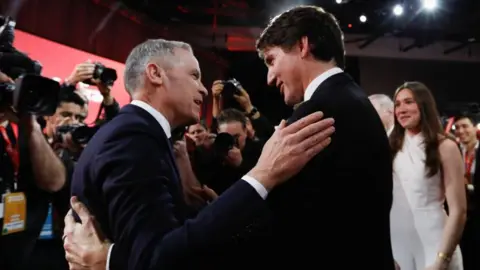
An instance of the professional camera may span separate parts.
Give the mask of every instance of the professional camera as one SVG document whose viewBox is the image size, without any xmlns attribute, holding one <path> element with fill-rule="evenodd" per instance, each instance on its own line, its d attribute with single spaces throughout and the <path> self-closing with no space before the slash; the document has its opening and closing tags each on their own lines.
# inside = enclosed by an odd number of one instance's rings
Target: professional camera
<svg viewBox="0 0 480 270">
<path fill-rule="evenodd" d="M 115 69 L 109 68 L 100 63 L 96 62 L 98 63 L 95 63 L 95 66 L 93 74 L 93 79 L 97 80 L 98 78 L 104 85 L 111 86 L 112 86 L 117 79 L 117 74 Z M 95 85 L 95 83 L 90 79 L 84 81 L 84 83 L 91 85 Z"/>
<path fill-rule="evenodd" d="M 237 109 L 242 110 L 237 101 L 235 100 L 234 95 L 241 95 L 240 88 L 241 90 L 241 84 L 234 78 L 227 80 L 223 80 L 222 83 L 224 87 L 222 91 L 223 107 L 226 108 L 233 108 Z"/>
<path fill-rule="evenodd" d="M 213 146 L 214 157 L 223 161 L 224 158 L 227 157 L 229 151 L 235 147 L 238 147 L 238 139 L 237 139 L 228 133 L 219 133 L 216 137 Z"/>
<path fill-rule="evenodd" d="M 228 98 L 232 97 L 232 99 L 234 95 L 239 95 L 242 93 L 240 92 L 241 84 L 234 78 L 233 78 L 229 80 L 223 80 L 222 82 L 224 86 L 222 93 L 222 95 L 224 98 Z"/>
<path fill-rule="evenodd" d="M 40 63 L 31 59 L 26 55 L 16 50 L 13 46 L 15 22 L 8 17 L 0 16 L 0 71 L 16 81 L 13 83 L 0 82 L 0 105 L 7 107 L 13 107 L 19 115 L 29 113 L 41 116 L 53 115 L 56 109 L 59 99 L 59 94 L 61 90 L 59 83 L 48 78 L 40 76 L 42 68 Z"/>
<path fill-rule="evenodd" d="M 16 112 L 21 115 L 27 113 L 34 114 L 38 116 L 47 116 L 52 115 L 55 113 L 59 98 L 60 86 L 58 82 L 41 76 L 25 74 L 27 75 L 22 75 L 16 80 L 14 84 L 8 83 L 0 83 L 0 107 L 6 107 L 13 106 Z"/>
<path fill-rule="evenodd" d="M 57 128 L 56 133 L 57 137 L 55 141 L 62 142 L 62 138 L 61 135 L 69 133 L 71 134 L 73 142 L 74 142 L 79 145 L 87 144 L 89 141 L 91 139 L 101 126 L 97 125 L 92 127 L 84 125 L 65 125 Z"/>
</svg>

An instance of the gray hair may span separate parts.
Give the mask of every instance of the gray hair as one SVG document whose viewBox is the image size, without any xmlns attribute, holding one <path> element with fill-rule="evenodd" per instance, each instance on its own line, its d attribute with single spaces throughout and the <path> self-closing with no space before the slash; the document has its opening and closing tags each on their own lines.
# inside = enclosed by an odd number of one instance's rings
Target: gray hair
<svg viewBox="0 0 480 270">
<path fill-rule="evenodd" d="M 382 94 L 374 94 L 367 97 L 369 98 L 371 102 L 377 102 L 377 103 L 382 110 L 393 112 L 394 108 L 394 104 L 392 100 L 388 95 Z"/>
<path fill-rule="evenodd" d="M 178 41 L 171 41 L 163 39 L 150 39 L 136 46 L 129 55 L 126 61 L 124 75 L 124 81 L 127 92 L 132 95 L 135 90 L 143 85 L 144 81 L 143 75 L 147 65 L 153 58 L 157 58 L 162 63 L 168 64 L 170 59 L 174 54 L 174 49 L 184 49 L 189 51 L 193 51 L 190 45 L 184 42 Z"/>
</svg>

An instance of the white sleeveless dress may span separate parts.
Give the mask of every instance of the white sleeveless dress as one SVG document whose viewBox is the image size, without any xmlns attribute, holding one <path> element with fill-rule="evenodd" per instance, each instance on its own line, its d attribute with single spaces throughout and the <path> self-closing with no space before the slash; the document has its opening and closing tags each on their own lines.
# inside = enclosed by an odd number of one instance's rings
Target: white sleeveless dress
<svg viewBox="0 0 480 270">
<path fill-rule="evenodd" d="M 426 154 L 422 135 L 418 134 L 414 136 L 406 134 L 403 147 L 397 154 L 393 163 L 393 178 L 394 182 L 393 195 L 393 201 L 390 216 L 392 248 L 394 257 L 402 270 L 423 270 L 435 262 L 441 243 L 443 231 L 447 218 L 444 208 L 445 194 L 440 174 L 438 173 L 432 177 L 427 177 L 427 169 L 425 165 Z M 449 270 L 463 270 L 462 257 L 459 247 L 457 247 L 450 263 Z"/>
</svg>

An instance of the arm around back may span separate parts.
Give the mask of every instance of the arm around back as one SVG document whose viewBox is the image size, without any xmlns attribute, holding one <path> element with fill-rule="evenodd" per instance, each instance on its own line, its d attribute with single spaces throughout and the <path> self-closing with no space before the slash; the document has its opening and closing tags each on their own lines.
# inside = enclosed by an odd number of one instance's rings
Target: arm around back
<svg viewBox="0 0 480 270">
<path fill-rule="evenodd" d="M 217 247 L 241 231 L 258 217 L 264 215 L 267 211 L 265 202 L 247 182 L 240 181 L 192 220 L 187 220 L 184 224 L 178 215 L 180 192 L 180 182 L 175 176 L 174 169 L 169 162 L 168 148 L 164 150 L 156 139 L 144 133 L 131 136 L 119 136 L 109 141 L 103 146 L 104 150 L 100 152 L 95 163 L 98 177 L 103 177 L 102 190 L 108 209 L 108 223 L 115 242 L 110 259 L 110 269 L 169 269 L 182 262 L 198 255 L 208 249 Z"/>
</svg>

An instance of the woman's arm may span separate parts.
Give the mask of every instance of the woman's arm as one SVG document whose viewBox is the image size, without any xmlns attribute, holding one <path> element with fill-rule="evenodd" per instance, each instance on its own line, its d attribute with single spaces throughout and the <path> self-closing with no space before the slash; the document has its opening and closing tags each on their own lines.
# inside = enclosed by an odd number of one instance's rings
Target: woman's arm
<svg viewBox="0 0 480 270">
<path fill-rule="evenodd" d="M 439 149 L 442 167 L 443 171 L 442 178 L 445 189 L 445 195 L 448 203 L 449 215 L 444 230 L 441 244 L 438 252 L 443 254 L 450 258 L 453 253 L 461 238 L 466 219 L 466 197 L 463 178 L 464 176 L 464 165 L 461 156 L 461 154 L 455 142 L 449 139 L 444 139 L 440 144 Z M 441 254 L 438 259 L 445 260 L 445 258 L 441 258 Z"/>
</svg>

